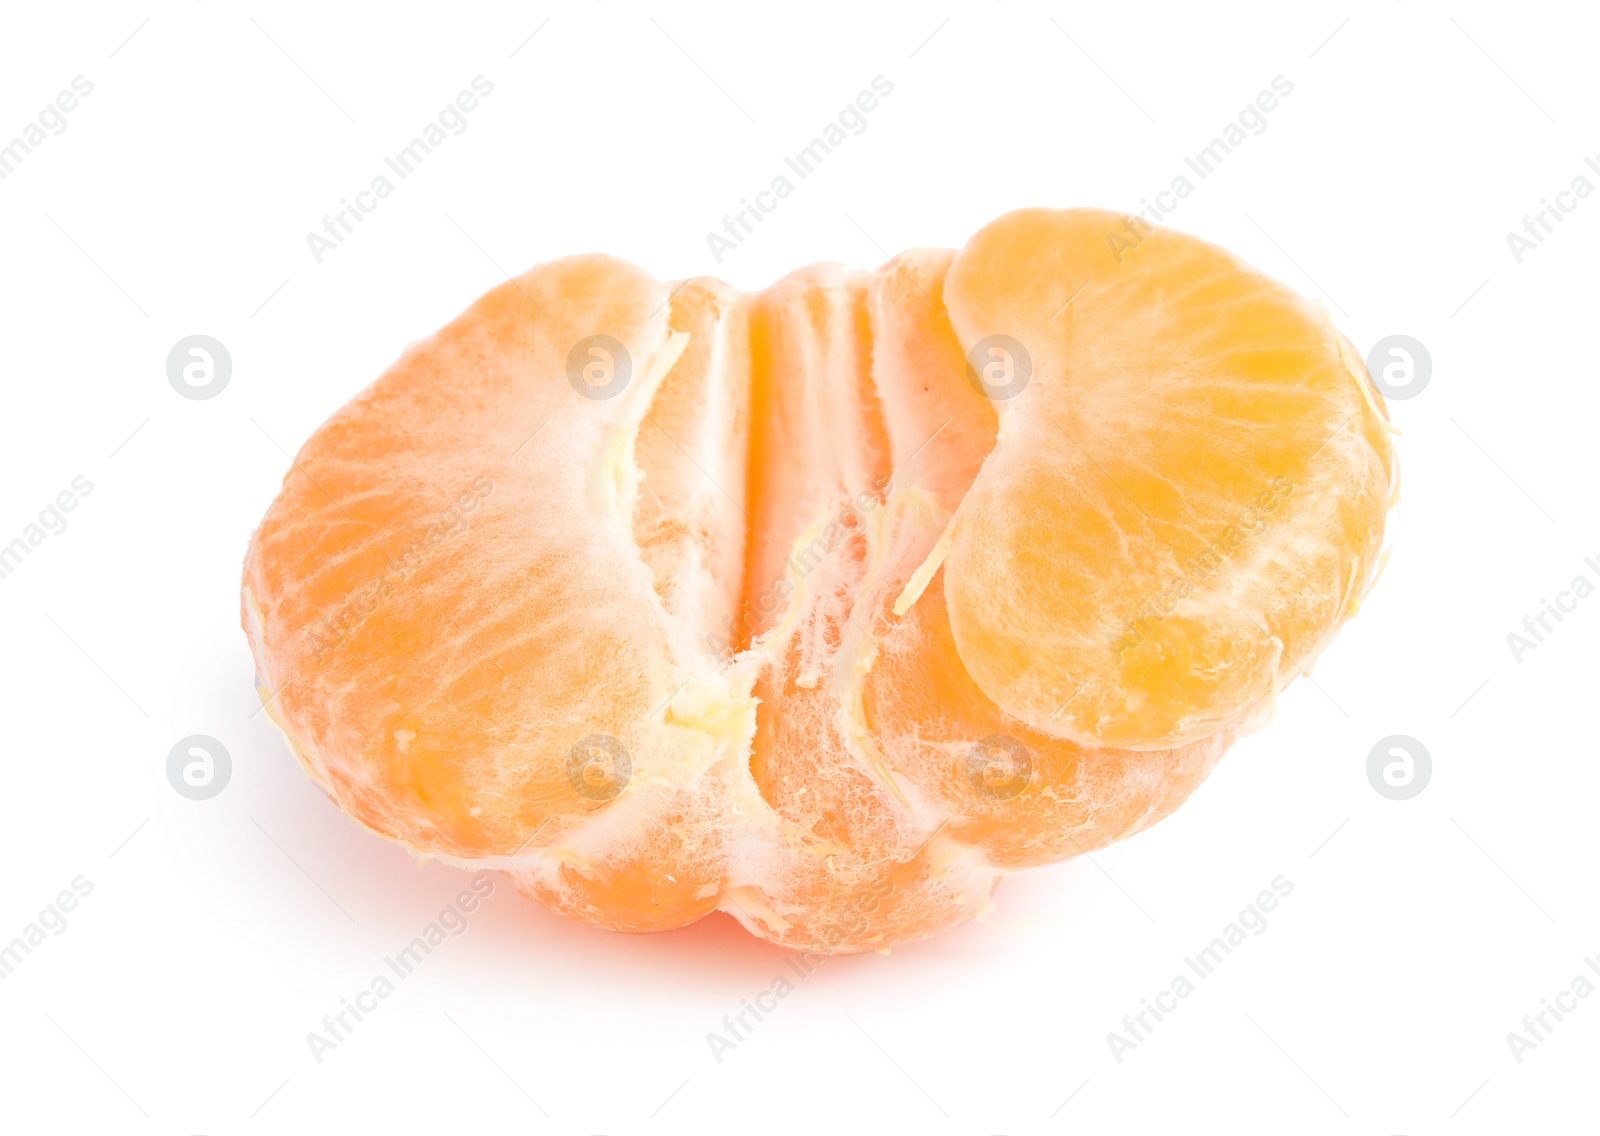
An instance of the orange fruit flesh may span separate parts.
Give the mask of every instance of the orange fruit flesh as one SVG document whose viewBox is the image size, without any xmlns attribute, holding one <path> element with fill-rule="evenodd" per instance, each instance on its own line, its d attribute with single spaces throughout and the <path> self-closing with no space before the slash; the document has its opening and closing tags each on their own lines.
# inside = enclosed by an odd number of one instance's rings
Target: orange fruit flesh
<svg viewBox="0 0 1600 1136">
<path fill-rule="evenodd" d="M 1237 720 L 1242 707 L 1262 702 L 1315 651 L 1344 619 L 1374 567 L 1389 501 L 1392 467 L 1385 427 L 1364 369 L 1318 309 L 1220 249 L 1165 230 L 1154 231 L 1118 262 L 1101 215 L 1037 210 L 974 237 L 952 271 L 952 320 L 964 341 L 1004 332 L 1029 344 L 1038 376 L 1018 401 L 1015 444 L 999 448 L 965 503 L 953 542 L 948 589 L 958 649 L 975 678 L 1000 705 L 1028 720 L 1053 714 L 1051 732 L 1083 742 L 1153 748 L 1193 741 Z"/>
<path fill-rule="evenodd" d="M 507 872 L 526 893 L 575 918 L 622 931 L 668 930 L 721 908 L 773 942 L 817 950 L 860 951 L 930 934 L 982 911 L 997 875 L 1102 847 L 1167 815 L 1353 610 L 1376 564 L 1395 471 L 1380 403 L 1355 355 L 1317 309 L 1217 248 L 1159 229 L 1119 257 L 1110 238 L 1128 219 L 1096 210 L 1028 211 L 1002 217 L 961 249 L 911 252 L 871 274 L 815 265 L 748 296 L 706 278 L 671 288 L 610 257 L 576 257 L 537 268 L 492 292 L 400 362 L 307 442 L 250 546 L 243 614 L 269 708 L 314 778 L 359 822 L 418 851 Z M 992 401 L 980 382 L 1025 374 L 1013 397 Z"/>
</svg>

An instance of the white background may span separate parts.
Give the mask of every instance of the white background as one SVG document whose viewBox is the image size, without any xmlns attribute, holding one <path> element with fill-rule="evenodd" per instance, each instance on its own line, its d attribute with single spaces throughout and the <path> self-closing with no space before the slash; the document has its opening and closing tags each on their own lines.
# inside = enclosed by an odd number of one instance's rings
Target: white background
<svg viewBox="0 0 1600 1136">
<path fill-rule="evenodd" d="M 11 137 L 81 73 L 95 89 L 0 186 L 1 544 L 81 474 L 94 490 L 0 587 L 0 683 L 5 729 L 0 942 L 15 936 L 79 874 L 94 891 L 0 986 L 0 1127 L 17 1132 L 951 1132 L 1571 1133 L 1594 1125 L 1600 997 L 1589 998 L 1519 1063 L 1505 1037 L 1600 954 L 1594 705 L 1600 598 L 1590 598 L 1519 663 L 1505 637 L 1600 555 L 1593 495 L 1599 194 L 1517 264 L 1505 236 L 1600 156 L 1594 14 L 1578 4 L 1080 5 L 803 5 L 245 6 L 189 2 L 9 6 L 1 34 L 0 141 Z M 304 438 L 401 352 L 510 273 L 570 252 L 612 251 L 667 279 L 709 272 L 751 289 L 817 259 L 871 267 L 908 246 L 956 245 L 998 213 L 1023 205 L 1138 207 L 1280 74 L 1294 93 L 1170 218 L 1325 302 L 1362 351 L 1392 332 L 1418 337 L 1434 361 L 1428 388 L 1391 406 L 1405 476 L 1386 577 L 1323 659 L 1172 819 L 1106 852 L 1004 881 L 991 916 L 922 944 L 827 962 L 719 1064 L 705 1035 L 784 970 L 784 956 L 719 915 L 669 936 L 613 936 L 564 921 L 499 885 L 483 909 L 320 1065 L 305 1039 L 446 905 L 468 878 L 359 831 L 303 776 L 258 705 L 236 597 L 245 543 Z M 704 238 L 880 73 L 895 91 L 747 242 L 717 265 Z M 437 152 L 319 265 L 304 238 L 480 73 L 495 90 Z M 1120 1064 L 1105 1039 L 1278 874 L 1295 885 L 1272 919 Z M 164 373 L 168 349 L 193 332 L 218 337 L 234 360 L 230 385 L 207 402 L 180 398 Z M 194 803 L 167 784 L 167 750 L 196 732 L 221 739 L 235 766 L 222 795 Z M 1368 785 L 1368 750 L 1396 732 L 1423 742 L 1435 768 L 1420 796 L 1394 803 Z"/>
</svg>

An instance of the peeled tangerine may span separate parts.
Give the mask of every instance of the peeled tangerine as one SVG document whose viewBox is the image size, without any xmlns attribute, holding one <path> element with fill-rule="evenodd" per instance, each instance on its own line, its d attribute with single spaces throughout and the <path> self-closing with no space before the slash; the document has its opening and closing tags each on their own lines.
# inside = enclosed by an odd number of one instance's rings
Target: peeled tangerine
<svg viewBox="0 0 1600 1136">
<path fill-rule="evenodd" d="M 247 551 L 242 607 L 264 700 L 309 773 L 352 818 L 420 854 L 506 873 L 526 895 L 594 926 L 632 932 L 671 930 L 723 909 L 757 935 L 795 949 L 860 952 L 931 934 L 984 911 L 996 876 L 1097 849 L 1149 826 L 1173 810 L 1352 613 L 1373 576 L 1397 476 L 1384 409 L 1358 356 L 1316 306 L 1217 247 L 1122 215 L 1086 209 L 1010 213 L 959 250 L 915 250 L 870 273 L 817 264 L 752 294 L 703 277 L 668 286 L 620 259 L 581 255 L 538 267 L 495 289 L 397 363 L 306 442 Z"/>
</svg>

